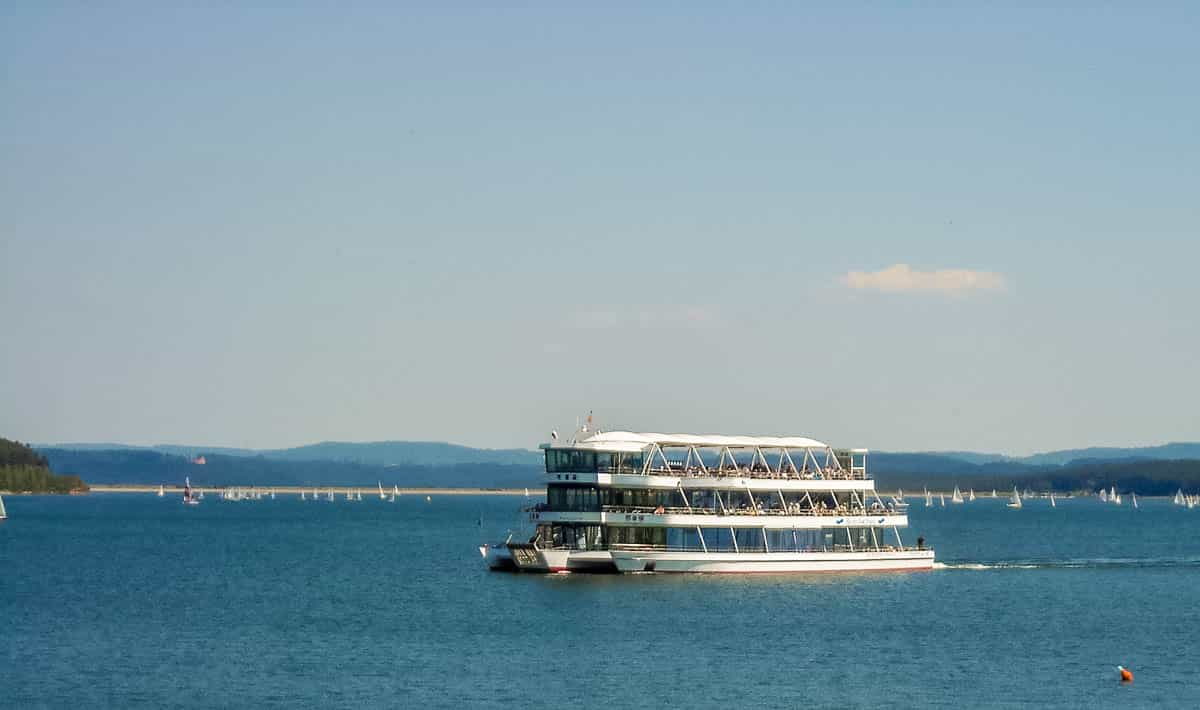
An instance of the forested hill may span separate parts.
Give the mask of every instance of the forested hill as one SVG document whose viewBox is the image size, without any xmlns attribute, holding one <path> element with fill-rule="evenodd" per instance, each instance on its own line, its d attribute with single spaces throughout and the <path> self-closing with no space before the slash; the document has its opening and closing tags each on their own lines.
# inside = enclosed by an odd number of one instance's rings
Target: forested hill
<svg viewBox="0 0 1200 710">
<path fill-rule="evenodd" d="M 60 450 L 82 452 L 109 451 L 129 451 L 152 452 L 180 457 L 193 458 L 199 455 L 257 458 L 286 461 L 316 461 L 385 466 L 438 466 L 468 464 L 542 465 L 543 455 L 540 451 L 521 449 L 484 449 L 442 442 L 412 441 L 344 442 L 329 441 L 289 448 L 275 449 L 254 449 L 176 444 L 162 444 L 151 446 L 135 446 L 107 443 L 71 443 L 38 445 L 38 450 Z"/>
<path fill-rule="evenodd" d="M 181 484 L 186 476 L 196 485 L 208 486 L 247 485 L 306 485 L 318 486 L 373 485 L 378 481 L 386 487 L 458 487 L 507 488 L 536 487 L 545 483 L 542 466 L 489 463 L 460 463 L 438 466 L 416 465 L 383 465 L 350 461 L 298 461 L 274 459 L 261 456 L 234 456 L 204 453 L 203 458 L 178 456 L 144 449 L 80 450 L 46 448 L 40 450 L 56 469 L 79 474 L 96 484 Z"/>
<path fill-rule="evenodd" d="M 1178 460 L 1144 460 L 1078 461 L 1062 466 L 1055 465 L 1014 467 L 991 464 L 964 467 L 957 472 L 941 472 L 934 474 L 906 467 L 901 470 L 881 471 L 877 468 L 873 472 L 878 490 L 891 492 L 899 488 L 918 493 L 924 486 L 934 490 L 947 490 L 957 485 L 964 491 L 1010 490 L 1014 487 L 1042 491 L 1053 490 L 1063 492 L 1095 491 L 1102 488 L 1114 487 L 1123 492 L 1135 492 L 1141 495 L 1169 495 L 1180 489 L 1190 492 L 1200 490 L 1200 459 Z"/>
<path fill-rule="evenodd" d="M 44 448 L 39 451 L 57 471 L 76 474 L 93 483 L 180 484 L 186 476 L 199 485 L 308 485 L 317 486 L 372 485 L 378 480 L 386 487 L 541 488 L 545 480 L 541 463 L 461 462 L 438 465 L 405 464 L 387 465 L 358 460 L 292 460 L 259 456 L 231 455 L 206 451 L 183 456 L 145 449 L 87 450 Z M 1189 491 L 1200 489 L 1200 459 L 1167 460 L 1133 459 L 1075 461 L 1066 465 L 1033 465 L 1011 461 L 971 462 L 941 454 L 878 453 L 869 454 L 868 468 L 881 491 L 902 488 L 919 491 L 923 487 L 946 490 L 957 484 L 964 490 L 1010 490 L 1013 485 L 1041 490 L 1086 491 L 1112 486 L 1146 495 L 1166 495 L 1180 488 Z"/>
<path fill-rule="evenodd" d="M 87 490 L 87 486 L 76 476 L 62 476 L 54 474 L 51 469 L 47 458 L 21 442 L 0 438 L 0 490 L 12 492 L 55 493 L 64 493 Z"/>
</svg>

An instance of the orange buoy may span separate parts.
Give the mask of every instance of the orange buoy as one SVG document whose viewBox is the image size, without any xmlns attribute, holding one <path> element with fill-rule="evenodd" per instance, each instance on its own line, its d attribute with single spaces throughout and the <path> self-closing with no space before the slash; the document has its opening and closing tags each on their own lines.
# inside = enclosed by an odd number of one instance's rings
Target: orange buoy
<svg viewBox="0 0 1200 710">
<path fill-rule="evenodd" d="M 1122 666 L 1117 666 L 1118 670 L 1120 674 L 1120 681 L 1123 683 L 1129 683 L 1133 682 L 1133 674 L 1127 669 Z"/>
</svg>

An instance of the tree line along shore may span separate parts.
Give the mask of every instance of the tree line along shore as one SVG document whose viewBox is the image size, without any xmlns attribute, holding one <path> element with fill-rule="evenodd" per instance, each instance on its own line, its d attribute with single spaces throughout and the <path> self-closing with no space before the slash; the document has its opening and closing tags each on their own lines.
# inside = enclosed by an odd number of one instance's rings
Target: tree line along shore
<svg viewBox="0 0 1200 710">
<path fill-rule="evenodd" d="M 87 492 L 88 486 L 76 475 L 59 475 L 52 472 L 47 459 L 25 444 L 4 438 L 0 438 L 0 490 L 12 493 L 50 493 L 65 494 Z"/>
</svg>

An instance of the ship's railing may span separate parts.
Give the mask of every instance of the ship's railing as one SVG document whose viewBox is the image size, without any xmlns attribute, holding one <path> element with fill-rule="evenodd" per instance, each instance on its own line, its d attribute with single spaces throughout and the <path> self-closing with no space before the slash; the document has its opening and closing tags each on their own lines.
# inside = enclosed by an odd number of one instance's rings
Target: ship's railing
<svg viewBox="0 0 1200 710">
<path fill-rule="evenodd" d="M 597 468 L 597 472 L 612 474 L 639 474 L 684 477 L 730 477 L 781 480 L 864 480 L 868 478 L 864 469 L 851 470 L 828 467 L 818 470 L 772 469 L 744 466 L 737 468 L 727 467 L 719 469 L 715 468 L 702 469 L 696 466 L 654 466 L 644 470 L 625 467 L 608 466 Z"/>
<path fill-rule="evenodd" d="M 611 513 L 662 514 L 683 515 L 738 515 L 761 516 L 844 516 L 885 515 L 903 514 L 903 510 L 894 505 L 858 507 L 841 506 L 834 508 L 812 507 L 793 504 L 786 508 L 738 506 L 724 509 L 709 507 L 644 506 L 608 505 L 601 506 L 602 512 Z"/>
<path fill-rule="evenodd" d="M 809 546 L 798 549 L 793 548 L 776 550 L 771 550 L 770 553 L 809 553 L 832 552 L 898 552 L 933 551 L 932 547 L 882 545 L 877 547 L 872 546 L 864 547 L 852 547 L 848 545 L 837 544 L 821 546 Z M 628 551 L 683 552 L 702 553 L 735 552 L 735 549 L 717 549 L 698 546 L 674 546 L 651 544 L 617 543 L 609 546 L 609 550 Z M 750 548 L 744 547 L 738 551 L 749 553 L 762 553 L 767 552 L 760 546 L 755 546 Z"/>
</svg>

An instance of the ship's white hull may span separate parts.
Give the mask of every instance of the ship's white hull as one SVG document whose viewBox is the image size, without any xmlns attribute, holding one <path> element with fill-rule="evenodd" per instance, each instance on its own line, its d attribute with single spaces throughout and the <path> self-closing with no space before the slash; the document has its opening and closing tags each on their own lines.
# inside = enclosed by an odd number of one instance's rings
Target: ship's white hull
<svg viewBox="0 0 1200 710">
<path fill-rule="evenodd" d="M 615 571 L 611 552 L 601 550 L 593 551 L 565 550 L 549 549 L 551 550 L 539 550 L 539 556 L 545 567 L 544 571 L 555 572 L 611 572 Z"/>
<path fill-rule="evenodd" d="M 619 571 L 625 573 L 648 572 L 695 573 L 810 573 L 843 572 L 920 571 L 933 569 L 934 555 L 932 550 L 883 551 L 873 552 L 721 553 L 617 550 L 611 553 L 613 562 Z"/>
<path fill-rule="evenodd" d="M 512 569 L 523 572 L 546 573 L 569 572 L 616 572 L 611 555 L 608 551 L 598 550 L 586 551 L 567 549 L 541 549 L 530 543 L 511 543 L 505 547 L 511 566 L 491 567 L 495 569 Z M 491 548 L 495 546 L 484 546 L 480 548 L 482 553 L 485 547 Z"/>
</svg>

